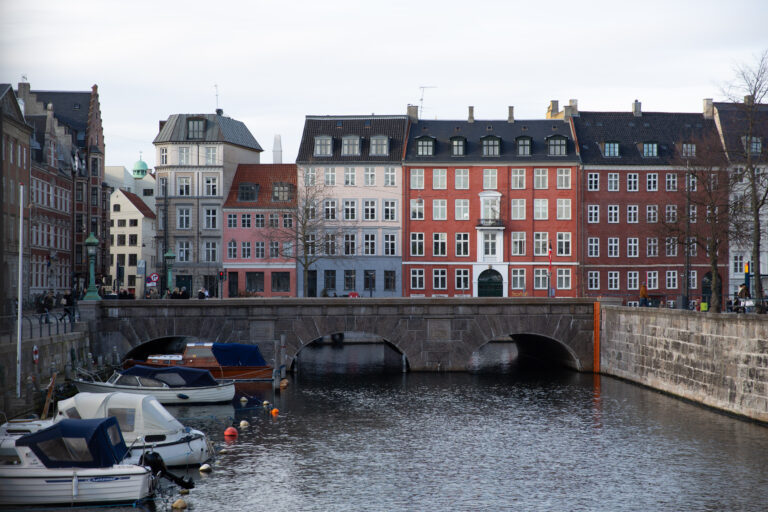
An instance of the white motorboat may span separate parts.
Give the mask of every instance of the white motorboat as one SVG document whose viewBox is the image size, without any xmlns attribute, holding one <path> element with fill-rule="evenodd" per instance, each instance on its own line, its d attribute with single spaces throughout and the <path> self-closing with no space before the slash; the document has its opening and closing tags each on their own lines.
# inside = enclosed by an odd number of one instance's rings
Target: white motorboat
<svg viewBox="0 0 768 512">
<path fill-rule="evenodd" d="M 216 381 L 209 371 L 205 370 L 183 367 L 173 367 L 157 368 L 138 365 L 115 373 L 105 382 L 88 381 L 77 378 L 74 383 L 78 391 L 99 393 L 120 392 L 152 395 L 164 404 L 217 403 L 229 402 L 234 398 L 235 390 L 234 380 Z"/>
<path fill-rule="evenodd" d="M 14 454 L 0 454 L 0 505 L 86 504 L 105 503 L 133 503 L 151 495 L 155 486 L 155 480 L 150 469 L 143 466 L 120 463 L 127 450 L 116 418 L 103 418 L 90 420 L 76 420 L 66 419 L 56 422 L 50 427 L 16 438 Z"/>
</svg>

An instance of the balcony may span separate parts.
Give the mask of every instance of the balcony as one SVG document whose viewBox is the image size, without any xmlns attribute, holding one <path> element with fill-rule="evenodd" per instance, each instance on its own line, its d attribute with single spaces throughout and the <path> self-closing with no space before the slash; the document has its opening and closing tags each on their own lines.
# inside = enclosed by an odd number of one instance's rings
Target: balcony
<svg viewBox="0 0 768 512">
<path fill-rule="evenodd" d="M 498 227 L 503 228 L 504 226 L 502 219 L 496 218 L 480 218 L 477 225 L 479 227 Z"/>
</svg>

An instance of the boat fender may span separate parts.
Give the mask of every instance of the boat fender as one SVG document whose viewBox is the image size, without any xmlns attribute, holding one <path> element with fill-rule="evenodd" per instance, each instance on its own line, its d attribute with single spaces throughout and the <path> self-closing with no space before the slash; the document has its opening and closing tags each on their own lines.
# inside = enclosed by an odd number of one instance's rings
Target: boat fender
<svg viewBox="0 0 768 512">
<path fill-rule="evenodd" d="M 178 393 L 177 396 L 180 399 L 185 400 L 189 399 L 189 396 L 185 394 L 181 393 Z"/>
<path fill-rule="evenodd" d="M 271 411 L 271 415 L 274 417 L 277 417 L 279 413 L 279 410 L 277 408 L 273 408 Z"/>
<path fill-rule="evenodd" d="M 199 469 L 199 472 L 204 473 L 210 473 L 212 470 L 212 466 L 211 468 L 210 464 L 204 463 L 206 464 L 201 465 Z"/>
<path fill-rule="evenodd" d="M 266 408 L 270 405 L 268 401 L 265 400 L 262 405 L 263 405 L 264 408 Z"/>
<path fill-rule="evenodd" d="M 281 380 L 279 384 L 280 389 L 284 389 L 288 387 L 288 380 L 284 378 L 284 379 Z"/>
<path fill-rule="evenodd" d="M 178 498 L 172 505 L 172 509 L 177 510 L 183 509 L 187 509 L 187 504 L 185 500 L 181 498 Z"/>
<path fill-rule="evenodd" d="M 240 402 L 242 403 L 246 403 L 248 400 L 248 398 L 244 396 L 240 398 Z"/>
<path fill-rule="evenodd" d="M 237 429 L 231 426 L 224 430 L 224 437 L 227 438 L 236 438 L 238 437 L 238 433 Z"/>
<path fill-rule="evenodd" d="M 144 454 L 143 454 L 140 460 L 140 465 L 147 466 L 151 469 L 152 473 L 159 477 L 163 477 L 185 489 L 189 489 L 194 488 L 194 483 L 191 478 L 185 480 L 185 479 L 169 472 L 161 456 L 155 452 L 149 452 Z"/>
<path fill-rule="evenodd" d="M 249 427 L 249 422 L 246 420 L 241 420 L 240 424 L 240 428 L 245 428 Z"/>
</svg>

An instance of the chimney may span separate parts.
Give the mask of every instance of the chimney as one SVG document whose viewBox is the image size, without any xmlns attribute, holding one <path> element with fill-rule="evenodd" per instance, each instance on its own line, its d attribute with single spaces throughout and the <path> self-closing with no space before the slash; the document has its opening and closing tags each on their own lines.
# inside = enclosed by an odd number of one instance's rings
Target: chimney
<svg viewBox="0 0 768 512">
<path fill-rule="evenodd" d="M 474 108 L 473 106 L 469 106 L 468 109 L 468 123 L 474 123 Z"/>
<path fill-rule="evenodd" d="M 161 131 L 166 123 L 166 120 L 161 120 L 160 119 L 159 124 L 158 132 Z"/>
<path fill-rule="evenodd" d="M 508 106 L 508 118 L 507 122 L 510 123 L 514 123 L 514 106 Z"/>
<path fill-rule="evenodd" d="M 754 102 L 754 97 L 751 95 L 748 95 L 744 96 L 744 104 L 747 106 L 752 106 Z"/>
<path fill-rule="evenodd" d="M 219 108 L 217 108 L 216 111 L 216 115 L 219 116 L 223 116 L 223 109 Z"/>
<path fill-rule="evenodd" d="M 564 106 L 563 117 L 564 119 L 568 119 L 572 117 L 572 108 L 574 108 L 570 105 L 566 105 Z"/>
<path fill-rule="evenodd" d="M 559 101 L 557 100 L 551 100 L 549 106 L 547 110 L 546 118 L 551 119 L 556 118 L 559 111 Z"/>
<path fill-rule="evenodd" d="M 706 119 L 712 119 L 714 115 L 713 104 L 713 98 L 705 98 L 703 101 L 703 117 Z"/>
<path fill-rule="evenodd" d="M 577 117 L 579 116 L 578 105 L 578 100 L 576 99 L 569 99 L 569 104 L 571 108 L 572 115 L 573 117 Z"/>
<path fill-rule="evenodd" d="M 409 104 L 407 106 L 407 114 L 411 122 L 416 123 L 418 123 L 418 106 Z"/>
<path fill-rule="evenodd" d="M 24 98 L 26 98 L 30 93 L 30 86 L 29 82 L 19 82 L 18 85 L 17 92 L 17 96 Z"/>
<path fill-rule="evenodd" d="M 281 139 L 281 135 L 276 134 L 274 138 L 273 149 L 273 164 L 282 164 L 282 152 Z"/>
<path fill-rule="evenodd" d="M 641 106 L 641 102 L 637 101 L 636 99 L 633 103 L 632 108 L 632 112 L 635 117 L 641 117 L 642 115 Z"/>
</svg>

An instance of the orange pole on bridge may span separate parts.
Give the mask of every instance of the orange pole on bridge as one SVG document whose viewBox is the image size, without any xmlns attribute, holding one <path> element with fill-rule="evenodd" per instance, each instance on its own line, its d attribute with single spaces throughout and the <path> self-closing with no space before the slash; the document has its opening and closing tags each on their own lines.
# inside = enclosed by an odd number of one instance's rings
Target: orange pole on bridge
<svg viewBox="0 0 768 512">
<path fill-rule="evenodd" d="M 601 326 L 600 319 L 601 318 L 600 311 L 600 302 L 594 302 L 593 313 L 593 373 L 600 373 L 600 330 Z"/>
</svg>

